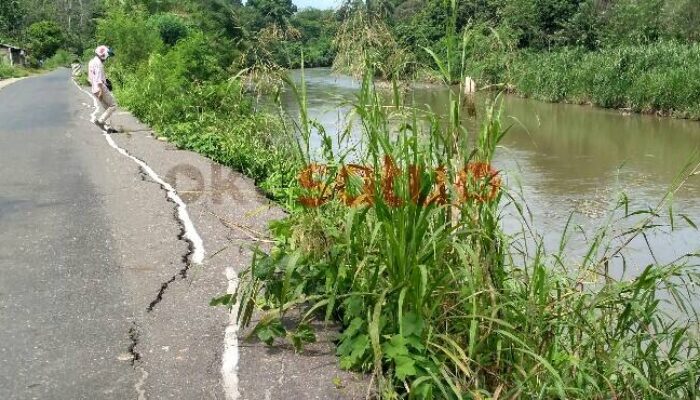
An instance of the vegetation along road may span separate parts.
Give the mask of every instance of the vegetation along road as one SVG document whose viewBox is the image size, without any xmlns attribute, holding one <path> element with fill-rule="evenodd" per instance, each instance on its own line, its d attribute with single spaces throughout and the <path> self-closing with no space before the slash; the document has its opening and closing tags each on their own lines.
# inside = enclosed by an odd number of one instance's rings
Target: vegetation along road
<svg viewBox="0 0 700 400">
<path fill-rule="evenodd" d="M 89 120 L 93 101 L 76 87 L 66 69 L 21 81 L 0 90 L 0 188 L 0 327 L 0 399 L 58 398 L 65 399 L 189 398 L 240 398 L 257 399 L 285 394 L 285 398 L 332 398 L 344 394 L 332 384 L 333 378 L 352 383 L 351 377 L 336 370 L 327 343 L 318 343 L 313 357 L 294 357 L 292 352 L 269 353 L 254 342 L 238 349 L 235 332 L 225 339 L 229 313 L 209 306 L 209 300 L 228 289 L 236 270 L 249 264 L 252 231 L 264 231 L 265 221 L 282 214 L 258 193 L 251 181 L 194 153 L 180 151 L 151 137 L 149 128 L 123 112 L 114 118 L 123 133 L 112 142 L 148 165 L 158 175 L 152 177 L 145 168 L 115 149 Z M 183 190 L 189 216 L 204 244 L 207 256 L 199 265 L 193 262 L 191 243 L 181 238 L 184 227 L 157 176 Z M 316 370 L 313 377 L 297 380 L 310 369 Z"/>
<path fill-rule="evenodd" d="M 275 399 L 700 399 L 700 205 L 700 3 L 696 0 L 346 0 L 329 3 L 288 0 L 2 0 L 0 6 L 0 79 L 31 76 L 0 89 L 0 398 Z M 90 62 L 97 92 L 111 85 L 118 108 L 108 135 L 89 122 L 96 113 L 85 73 L 72 77 L 62 66 Z"/>
</svg>

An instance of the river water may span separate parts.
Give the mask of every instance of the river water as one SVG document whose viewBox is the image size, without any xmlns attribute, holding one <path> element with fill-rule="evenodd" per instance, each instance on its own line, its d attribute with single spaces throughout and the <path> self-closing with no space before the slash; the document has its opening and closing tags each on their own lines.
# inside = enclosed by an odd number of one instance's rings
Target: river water
<svg viewBox="0 0 700 400">
<path fill-rule="evenodd" d="M 512 191 L 522 194 L 531 213 L 533 229 L 542 236 L 548 248 L 556 250 L 570 214 L 574 225 L 580 225 L 588 236 L 598 227 L 606 223 L 609 210 L 615 205 L 620 193 L 626 193 L 635 208 L 654 207 L 669 189 L 674 179 L 700 148 L 700 122 L 672 119 L 642 115 L 625 115 L 618 111 L 576 105 L 552 104 L 506 95 L 503 100 L 503 125 L 512 127 L 502 142 L 493 164 L 505 174 L 507 184 Z M 359 83 L 350 78 L 333 74 L 329 69 L 310 69 L 305 71 L 309 116 L 320 123 L 331 134 L 346 125 L 351 103 L 358 93 Z M 700 233 L 680 218 L 675 218 L 676 230 L 665 229 L 649 237 L 653 255 L 648 250 L 645 241 L 637 240 L 626 253 L 637 271 L 654 258 L 661 262 L 669 261 L 683 254 L 700 250 Z M 700 176 L 695 176 L 674 196 L 673 212 L 686 214 L 700 225 Z M 422 88 L 413 90 L 408 94 L 418 106 L 428 107 L 439 113 L 447 107 L 447 88 Z M 298 113 L 298 104 L 289 90 L 282 95 L 283 108 L 292 116 Z M 516 232 L 522 225 L 510 209 L 504 219 L 507 231 Z M 585 252 L 585 236 L 582 232 L 572 240 L 572 254 Z M 301 71 L 291 71 L 292 78 L 300 81 Z M 477 103 L 483 103 L 489 95 L 479 95 Z M 477 124 L 473 121 L 467 121 L 469 127 Z M 477 114 L 484 110 L 477 107 Z"/>
</svg>

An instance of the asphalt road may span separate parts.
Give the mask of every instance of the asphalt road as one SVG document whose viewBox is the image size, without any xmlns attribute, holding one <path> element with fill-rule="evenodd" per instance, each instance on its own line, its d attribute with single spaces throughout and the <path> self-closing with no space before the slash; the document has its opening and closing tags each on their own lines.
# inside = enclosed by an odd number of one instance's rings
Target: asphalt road
<svg viewBox="0 0 700 400">
<path fill-rule="evenodd" d="M 129 363 L 114 362 L 114 356 L 128 349 L 131 340 L 123 328 L 129 326 L 129 314 L 124 306 L 125 295 L 110 249 L 110 226 L 103 209 L 102 199 L 84 170 L 91 168 L 84 158 L 76 154 L 80 150 L 72 134 L 77 128 L 74 123 L 68 91 L 70 82 L 63 73 L 55 73 L 39 78 L 24 80 L 0 90 L 0 398 L 71 398 L 68 394 L 82 396 L 89 392 L 104 394 L 114 398 L 130 398 L 137 378 Z"/>
<path fill-rule="evenodd" d="M 271 219 L 281 218 L 284 214 L 259 193 L 252 181 L 201 156 L 154 139 L 153 132 L 126 112 L 116 112 L 112 122 L 122 133 L 109 136 L 113 143 L 141 161 L 178 191 L 204 244 L 206 258 L 202 264 L 191 264 L 191 245 L 183 238 L 184 231 L 174 203 L 167 198 L 165 188 L 132 159 L 117 151 L 89 120 L 93 108 L 91 98 L 77 88 L 66 69 L 12 83 L 0 89 L 0 399 L 230 399 L 234 400 L 283 399 L 365 399 L 366 381 L 338 369 L 332 342 L 334 330 L 321 331 L 319 341 L 297 355 L 286 345 L 270 348 L 226 330 L 233 328 L 228 310 L 208 306 L 210 299 L 231 290 L 237 272 L 250 265 L 252 250 Z"/>
</svg>

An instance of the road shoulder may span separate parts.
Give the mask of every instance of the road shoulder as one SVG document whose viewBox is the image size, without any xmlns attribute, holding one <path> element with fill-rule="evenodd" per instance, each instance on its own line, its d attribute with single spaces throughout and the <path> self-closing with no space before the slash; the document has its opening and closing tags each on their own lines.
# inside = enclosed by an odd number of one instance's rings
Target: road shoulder
<svg viewBox="0 0 700 400">
<path fill-rule="evenodd" d="M 16 78 L 12 78 L 4 79 L 0 80 L 0 90 L 1 90 L 6 87 L 21 80 L 26 79 L 26 77 L 20 77 Z"/>
<path fill-rule="evenodd" d="M 144 257 L 150 249 L 143 247 L 138 251 L 127 251 L 126 264 L 147 266 L 146 271 L 138 268 L 125 269 L 125 282 L 142 294 L 134 304 L 134 365 L 144 378 L 138 389 L 148 398 L 236 398 L 253 400 L 266 399 L 365 399 L 367 382 L 353 374 L 339 370 L 334 351 L 335 331 L 328 330 L 320 336 L 320 340 L 299 354 L 286 347 L 271 348 L 259 343 L 245 341 L 243 337 L 224 338 L 230 317 L 225 309 L 209 307 L 208 301 L 226 292 L 231 283 L 227 276 L 227 268 L 231 279 L 250 264 L 253 248 L 263 242 L 269 221 L 283 217 L 285 213 L 261 194 L 250 179 L 193 152 L 180 150 L 171 144 L 158 140 L 149 127 L 141 123 L 127 112 L 119 111 L 113 118 L 113 123 L 121 133 L 110 135 L 115 143 L 133 156 L 147 163 L 158 175 L 175 188 L 187 205 L 190 217 L 204 242 L 206 253 L 203 265 L 190 265 L 183 259 L 188 253 L 187 244 L 177 238 L 183 234 L 174 217 L 174 205 L 170 203 L 172 225 L 163 240 L 170 255 L 167 267 L 155 272 Z M 159 201 L 166 202 L 163 191 L 133 164 L 133 174 L 150 186 L 148 197 L 161 190 Z M 222 373 L 223 358 L 228 358 L 226 365 L 229 370 Z M 127 206 L 132 210 L 139 205 L 137 200 Z M 149 218 L 143 210 L 134 210 L 144 218 Z M 237 368 L 233 370 L 231 360 L 236 360 Z M 150 295 L 144 287 L 151 285 Z"/>
</svg>

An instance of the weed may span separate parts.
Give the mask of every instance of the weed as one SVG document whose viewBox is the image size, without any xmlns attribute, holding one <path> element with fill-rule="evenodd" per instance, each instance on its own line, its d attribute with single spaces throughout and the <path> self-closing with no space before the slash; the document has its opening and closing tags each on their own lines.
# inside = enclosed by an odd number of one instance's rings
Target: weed
<svg viewBox="0 0 700 400">
<path fill-rule="evenodd" d="M 623 197 L 610 220 L 593 238 L 587 255 L 579 262 L 569 262 L 563 251 L 568 233 L 564 233 L 560 252 L 548 253 L 536 235 L 516 237 L 506 235 L 500 225 L 502 204 L 524 209 L 506 190 L 491 196 L 491 174 L 468 173 L 470 163 L 490 163 L 503 135 L 498 102 L 491 105 L 479 132 L 469 132 L 462 124 L 462 88 L 451 91 L 447 119 L 403 103 L 396 84 L 389 104 L 374 89 L 375 66 L 368 61 L 353 113 L 361 129 L 363 147 L 337 154 L 332 151 L 333 138 L 320 129 L 323 160 L 327 170 L 315 177 L 331 185 L 350 154 L 371 173 L 345 175 L 345 186 L 372 198 L 359 207 L 346 207 L 347 199 L 332 199 L 317 208 L 295 208 L 289 217 L 270 226 L 277 240 L 270 252 L 256 251 L 251 267 L 240 275 L 242 282 L 236 295 L 213 300 L 212 304 L 238 308 L 239 323 L 249 325 L 255 312 L 263 314 L 252 333 L 269 345 L 279 338 L 290 339 L 297 349 L 313 339 L 312 320 L 336 321 L 342 327 L 336 350 L 343 368 L 374 373 L 381 398 L 444 399 L 483 398 L 557 398 L 626 399 L 697 398 L 700 363 L 697 322 L 691 303 L 699 269 L 693 254 L 670 263 L 645 266 L 634 278 L 615 279 L 608 273 L 612 264 L 622 263 L 625 246 L 659 225 L 659 215 L 670 195 L 655 209 L 632 211 Z M 447 40 L 446 59 L 431 51 L 442 82 L 463 81 L 469 41 Z M 311 163 L 310 141 L 315 125 L 307 113 L 304 83 L 293 88 L 299 99 L 301 113 L 295 125 L 301 157 Z M 292 309 L 304 311 L 295 326 L 285 325 L 281 322 Z M 464 199 L 460 179 L 481 196 Z M 689 319 L 673 317 L 665 307 L 669 304 L 677 306 Z M 690 165 L 677 184 L 698 173 L 700 166 Z"/>
</svg>

